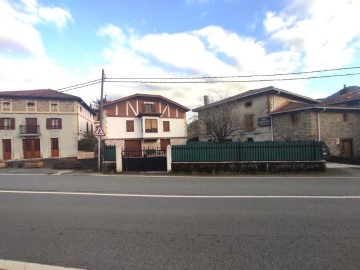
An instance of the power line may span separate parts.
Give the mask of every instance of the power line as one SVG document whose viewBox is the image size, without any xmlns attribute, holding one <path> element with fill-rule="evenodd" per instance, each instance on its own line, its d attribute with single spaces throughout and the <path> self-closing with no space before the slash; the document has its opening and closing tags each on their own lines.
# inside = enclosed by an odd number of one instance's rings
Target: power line
<svg viewBox="0 0 360 270">
<path fill-rule="evenodd" d="M 58 89 L 56 90 L 59 91 L 70 91 L 66 89 L 68 89 L 72 90 L 73 88 L 76 89 L 88 86 L 102 82 L 101 81 L 101 79 L 96 79 L 98 80 L 94 80 L 83 83 L 70 86 Z"/>
<path fill-rule="evenodd" d="M 192 80 L 207 79 L 211 79 L 242 78 L 263 77 L 283 76 L 288 75 L 296 75 L 307 74 L 324 72 L 328 72 L 346 70 L 359 69 L 360 67 L 360 66 L 357 66 L 353 67 L 348 67 L 332 69 L 326 69 L 309 71 L 297 72 L 281 73 L 265 74 L 261 74 L 245 75 L 223 76 L 209 76 L 187 77 L 128 77 L 110 78 L 106 78 L 109 80 Z"/>
<path fill-rule="evenodd" d="M 168 81 L 156 81 L 155 77 L 153 82 L 151 79 L 153 78 L 148 78 L 147 81 L 144 79 L 135 79 L 131 80 L 127 79 L 119 79 L 111 78 L 105 79 L 105 82 L 127 83 L 150 84 L 190 84 L 223 83 L 238 83 L 255 82 L 259 82 L 282 81 L 305 80 L 312 79 L 325 78 L 338 77 L 351 76 L 360 75 L 360 73 L 349 73 L 345 74 L 322 75 L 317 76 L 303 77 L 280 78 L 274 79 L 267 79 L 245 80 L 206 80 L 204 79 L 200 81 L 174 81 L 180 78 L 169 79 L 168 77 Z"/>
</svg>

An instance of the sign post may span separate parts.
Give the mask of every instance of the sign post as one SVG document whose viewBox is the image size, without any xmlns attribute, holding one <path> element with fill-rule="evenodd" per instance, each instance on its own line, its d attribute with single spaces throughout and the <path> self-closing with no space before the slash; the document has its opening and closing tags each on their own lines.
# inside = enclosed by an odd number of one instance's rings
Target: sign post
<svg viewBox="0 0 360 270">
<path fill-rule="evenodd" d="M 104 136 L 105 136 L 105 134 L 101 127 L 102 126 L 98 126 L 94 132 L 94 133 L 92 134 L 98 138 L 98 169 L 100 173 L 101 165 L 101 137 Z"/>
</svg>

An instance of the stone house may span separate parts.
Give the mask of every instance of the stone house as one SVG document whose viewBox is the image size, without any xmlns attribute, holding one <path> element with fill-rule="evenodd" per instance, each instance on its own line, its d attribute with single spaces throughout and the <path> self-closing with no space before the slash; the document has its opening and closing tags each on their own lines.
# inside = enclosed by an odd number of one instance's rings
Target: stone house
<svg viewBox="0 0 360 270">
<path fill-rule="evenodd" d="M 79 139 L 87 132 L 92 132 L 94 125 L 94 115 L 90 107 L 79 97 L 48 89 L 41 90 L 9 91 L 0 91 L 0 136 L 1 140 L 0 147 L 0 159 L 9 160 L 18 160 L 36 158 L 58 158 L 77 157 L 77 144 Z"/>
<path fill-rule="evenodd" d="M 287 141 L 298 140 L 311 140 L 324 141 L 328 146 L 332 156 L 340 156 L 345 157 L 360 156 L 360 106 L 349 107 L 345 106 L 349 101 L 352 105 L 355 100 L 351 100 L 344 97 L 338 97 L 333 100 L 329 100 L 324 103 L 314 105 L 290 101 L 277 108 L 270 113 L 273 121 L 273 128 L 274 140 L 283 140 Z M 360 90 L 358 94 L 351 93 L 351 95 L 360 97 Z"/>
<path fill-rule="evenodd" d="M 182 105 L 159 95 L 139 94 L 136 94 L 109 102 L 104 105 L 103 129 L 105 133 L 104 139 L 106 144 L 118 145 L 124 149 L 134 149 L 153 148 L 166 149 L 167 145 L 182 144 L 186 143 L 187 137 L 187 133 L 186 112 L 190 110 Z"/>
<path fill-rule="evenodd" d="M 207 97 L 204 98 L 204 104 L 205 105 L 192 110 L 198 113 L 200 136 L 200 141 L 207 141 L 211 138 L 209 129 L 204 119 L 213 112 L 220 114 L 222 113 L 222 108 L 233 108 L 231 113 L 237 122 L 235 124 L 238 129 L 229 136 L 228 140 L 237 141 L 268 141 L 273 140 L 273 131 L 271 118 L 270 114 L 272 110 L 290 101 L 300 102 L 310 104 L 318 104 L 319 101 L 271 86 L 263 88 L 251 90 L 245 92 L 210 104 Z"/>
</svg>

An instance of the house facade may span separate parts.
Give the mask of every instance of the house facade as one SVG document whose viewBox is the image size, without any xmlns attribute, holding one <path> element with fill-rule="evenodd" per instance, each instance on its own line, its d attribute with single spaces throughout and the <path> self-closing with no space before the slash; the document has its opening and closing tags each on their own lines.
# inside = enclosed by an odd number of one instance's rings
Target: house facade
<svg viewBox="0 0 360 270">
<path fill-rule="evenodd" d="M 16 160 L 38 158 L 54 158 L 77 157 L 77 141 L 87 132 L 91 132 L 94 128 L 94 115 L 90 107 L 85 104 L 79 97 L 48 89 L 42 90 L 10 91 L 0 92 L 0 133 L 1 137 L 0 150 L 1 155 L 0 159 L 9 160 Z"/>
<path fill-rule="evenodd" d="M 130 96 L 109 102 L 104 105 L 103 129 L 106 136 L 103 138 L 106 144 L 118 145 L 124 149 L 134 149 L 153 148 L 166 149 L 167 145 L 184 144 L 187 138 L 187 133 L 186 112 L 190 110 L 184 106 L 179 104 L 160 95 L 135 94 Z"/>
<path fill-rule="evenodd" d="M 271 114 L 273 120 L 274 140 L 284 140 L 288 141 L 295 140 L 313 140 L 324 141 L 328 146 L 332 156 L 351 157 L 360 155 L 360 91 L 344 92 L 340 91 L 340 95 L 336 95 L 330 99 L 326 99 L 321 103 L 316 105 L 294 102 L 288 102 L 272 111 Z"/>
<path fill-rule="evenodd" d="M 228 140 L 235 141 L 266 141 L 273 140 L 273 130 L 270 112 L 276 108 L 289 101 L 295 101 L 304 102 L 312 104 L 317 104 L 319 101 L 287 91 L 278 88 L 272 87 L 269 87 L 251 90 L 245 92 L 213 103 L 208 103 L 207 97 L 204 100 L 204 106 L 192 110 L 198 113 L 200 136 L 200 141 L 207 141 L 211 140 L 210 131 L 206 120 L 208 116 L 213 114 L 217 115 L 225 113 L 223 122 L 231 116 L 236 121 L 232 123 L 237 129 L 228 137 Z M 223 111 L 223 108 L 228 108 L 231 107 L 231 111 Z"/>
</svg>

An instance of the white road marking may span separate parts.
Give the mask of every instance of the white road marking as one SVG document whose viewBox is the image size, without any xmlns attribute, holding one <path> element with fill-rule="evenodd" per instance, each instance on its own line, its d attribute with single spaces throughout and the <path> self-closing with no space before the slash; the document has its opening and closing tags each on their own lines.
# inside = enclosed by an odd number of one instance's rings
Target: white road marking
<svg viewBox="0 0 360 270">
<path fill-rule="evenodd" d="M 0 260 L 0 269 L 11 270 L 79 270 L 81 269 L 70 268 L 60 267 L 58 266 L 46 265 L 31 263 L 22 262 L 6 260 Z"/>
<path fill-rule="evenodd" d="M 132 197 L 155 198 L 194 198 L 205 199 L 209 198 L 220 199 L 276 199 L 360 199 L 360 195 L 342 195 L 344 196 L 336 195 L 172 195 L 150 194 L 137 194 L 115 193 L 109 193 L 75 192 L 68 192 L 46 191 L 37 191 L 15 190 L 0 190 L 0 193 L 17 194 L 57 195 L 66 195 L 89 196 L 117 197 Z"/>
</svg>

